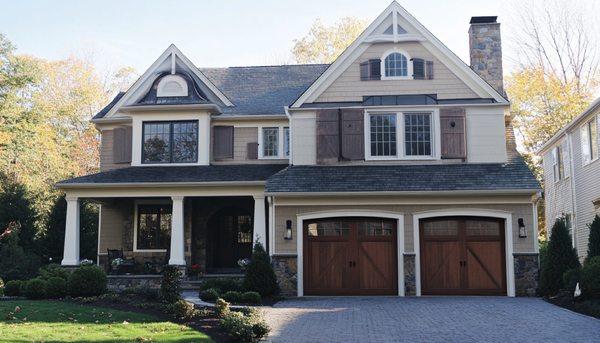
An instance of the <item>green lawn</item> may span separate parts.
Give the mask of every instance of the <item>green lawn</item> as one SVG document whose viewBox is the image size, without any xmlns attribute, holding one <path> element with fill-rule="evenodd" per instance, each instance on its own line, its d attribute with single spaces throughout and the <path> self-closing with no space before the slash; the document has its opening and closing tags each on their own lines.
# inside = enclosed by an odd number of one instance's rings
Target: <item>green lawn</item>
<svg viewBox="0 0 600 343">
<path fill-rule="evenodd" d="M 103 308 L 80 305 L 57 301 L 0 301 L 0 342 L 179 342 L 211 342 L 210 338 L 206 335 L 183 325 L 164 321 L 149 315 Z M 15 312 L 16 306 L 20 306 L 20 311 Z"/>
</svg>

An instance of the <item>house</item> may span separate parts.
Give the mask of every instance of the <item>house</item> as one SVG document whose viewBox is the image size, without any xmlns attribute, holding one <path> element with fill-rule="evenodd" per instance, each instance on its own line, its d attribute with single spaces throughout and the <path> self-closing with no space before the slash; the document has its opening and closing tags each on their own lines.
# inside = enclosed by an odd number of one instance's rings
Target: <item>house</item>
<svg viewBox="0 0 600 343">
<path fill-rule="evenodd" d="M 170 46 L 127 92 L 120 94 L 92 119 L 102 136 L 101 172 L 60 182 L 57 186 L 66 192 L 68 205 L 63 266 L 79 263 L 78 201 L 86 198 L 100 203 L 99 261 L 105 263 L 107 249 L 122 249 L 124 255 L 142 262 L 163 261 L 180 266 L 199 265 L 205 275 L 238 272 L 237 260 L 250 256 L 252 242 L 261 242 L 270 254 L 283 293 L 293 295 L 411 295 L 434 294 L 533 295 L 537 286 L 538 255 L 535 201 L 541 188 L 515 148 L 509 113 L 509 103 L 503 92 L 500 26 L 495 17 L 472 17 L 469 30 L 471 67 L 466 65 L 394 0 L 331 65 L 290 65 L 257 67 L 197 68 L 176 46 Z"/>
<path fill-rule="evenodd" d="M 546 206 L 545 211 L 546 223 L 549 230 L 557 218 L 564 217 L 573 239 L 573 243 L 581 259 L 586 258 L 589 230 L 588 225 L 592 222 L 595 215 L 600 215 L 600 162 L 598 158 L 600 147 L 600 142 L 598 133 L 600 128 L 600 98 L 598 98 L 583 112 L 547 141 L 540 149 L 538 154 L 543 158 L 544 188 Z"/>
</svg>

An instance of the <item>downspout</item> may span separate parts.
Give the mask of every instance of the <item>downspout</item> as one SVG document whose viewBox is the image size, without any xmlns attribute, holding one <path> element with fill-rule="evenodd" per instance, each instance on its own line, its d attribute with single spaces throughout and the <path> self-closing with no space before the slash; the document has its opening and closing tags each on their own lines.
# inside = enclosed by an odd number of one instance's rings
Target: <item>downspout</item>
<svg viewBox="0 0 600 343">
<path fill-rule="evenodd" d="M 289 111 L 289 107 L 288 106 L 284 106 L 284 108 L 285 114 L 288 119 L 289 133 L 289 150 L 288 163 L 289 165 L 293 165 L 293 136 L 292 119 L 291 115 Z"/>
</svg>

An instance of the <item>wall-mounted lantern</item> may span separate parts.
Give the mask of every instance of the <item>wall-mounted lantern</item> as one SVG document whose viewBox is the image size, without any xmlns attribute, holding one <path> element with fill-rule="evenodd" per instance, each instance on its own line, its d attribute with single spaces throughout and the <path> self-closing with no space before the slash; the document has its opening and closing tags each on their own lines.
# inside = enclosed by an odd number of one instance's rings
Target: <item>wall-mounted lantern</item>
<svg viewBox="0 0 600 343">
<path fill-rule="evenodd" d="M 292 220 L 286 220 L 286 227 L 284 235 L 284 239 L 289 240 L 293 239 L 292 238 Z"/>
<path fill-rule="evenodd" d="M 525 238 L 527 237 L 527 233 L 523 218 L 518 218 L 519 236 L 521 238 Z"/>
</svg>

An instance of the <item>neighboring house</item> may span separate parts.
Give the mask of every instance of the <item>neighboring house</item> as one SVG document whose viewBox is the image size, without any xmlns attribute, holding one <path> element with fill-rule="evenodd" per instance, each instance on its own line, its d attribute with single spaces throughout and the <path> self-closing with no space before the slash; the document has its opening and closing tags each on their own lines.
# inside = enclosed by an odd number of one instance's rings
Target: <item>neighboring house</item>
<svg viewBox="0 0 600 343">
<path fill-rule="evenodd" d="M 509 104 L 503 92 L 500 26 L 495 17 L 473 17 L 470 25 L 471 69 L 398 4 L 394 1 L 332 65 L 292 65 L 257 67 L 197 68 L 174 46 L 170 46 L 127 92 L 119 95 L 92 120 L 101 133 L 101 172 L 60 182 L 57 186 L 66 192 L 68 205 L 63 266 L 79 264 L 78 200 L 88 198 L 100 204 L 99 260 L 105 264 L 107 249 L 120 249 L 139 262 L 162 261 L 181 266 L 199 265 L 205 274 L 236 272 L 238 259 L 250 257 L 252 242 L 262 242 L 272 258 L 280 286 L 285 294 L 322 295 L 394 294 L 399 295 L 448 294 L 533 295 L 537 286 L 538 256 L 535 200 L 541 188 L 516 150 L 509 120 Z"/>
<path fill-rule="evenodd" d="M 556 219 L 564 217 L 571 233 L 574 245 L 580 258 L 584 258 L 587 253 L 587 249 L 589 230 L 588 226 L 592 221 L 595 215 L 600 215 L 600 163 L 599 159 L 600 143 L 599 137 L 600 123 L 600 97 L 584 111 L 543 145 L 539 152 L 543 160 L 546 225 L 550 231 Z"/>
</svg>

